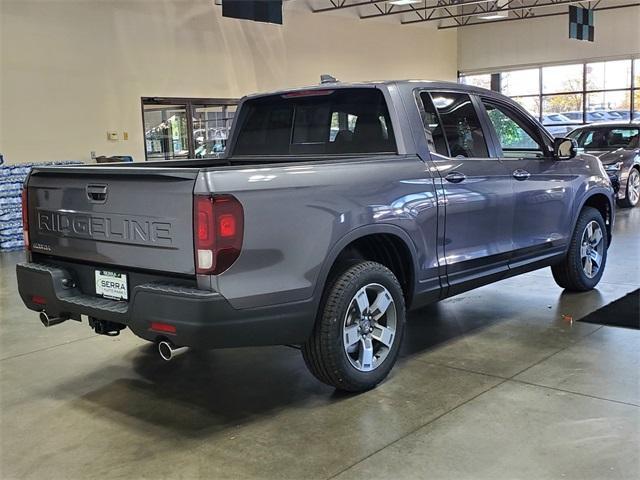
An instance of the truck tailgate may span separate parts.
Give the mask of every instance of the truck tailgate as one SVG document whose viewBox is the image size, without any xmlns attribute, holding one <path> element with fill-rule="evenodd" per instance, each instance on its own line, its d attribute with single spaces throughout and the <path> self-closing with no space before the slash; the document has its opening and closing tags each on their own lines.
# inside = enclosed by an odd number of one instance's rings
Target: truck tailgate
<svg viewBox="0 0 640 480">
<path fill-rule="evenodd" d="M 34 169 L 28 181 L 28 213 L 31 247 L 33 252 L 100 264 L 184 274 L 194 274 L 193 225 L 193 190 L 198 169 L 79 167 L 47 167 Z"/>
</svg>

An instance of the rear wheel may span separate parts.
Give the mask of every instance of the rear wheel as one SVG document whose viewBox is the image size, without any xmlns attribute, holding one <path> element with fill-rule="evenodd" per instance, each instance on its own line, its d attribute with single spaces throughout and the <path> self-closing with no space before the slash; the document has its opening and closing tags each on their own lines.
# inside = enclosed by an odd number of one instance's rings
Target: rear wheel
<svg viewBox="0 0 640 480">
<path fill-rule="evenodd" d="M 627 179 L 627 183 L 625 193 L 625 197 L 619 200 L 618 202 L 620 206 L 626 208 L 630 208 L 634 207 L 639 203 L 640 197 L 640 171 L 635 168 L 631 168 L 630 172 Z"/>
<path fill-rule="evenodd" d="M 396 361 L 405 325 L 405 307 L 402 289 L 393 273 L 381 264 L 369 260 L 344 267 L 328 286 L 322 301 L 313 334 L 302 348 L 303 357 L 310 371 L 321 381 L 342 390 L 355 392 L 367 390 L 374 387 L 386 377 Z"/>
<path fill-rule="evenodd" d="M 580 215 L 573 234 L 567 255 L 562 262 L 552 267 L 553 277 L 559 286 L 572 291 L 585 291 L 593 289 L 599 282 L 603 274 L 607 256 L 607 230 L 601 214 L 597 209 L 590 207 L 585 207 Z"/>
</svg>

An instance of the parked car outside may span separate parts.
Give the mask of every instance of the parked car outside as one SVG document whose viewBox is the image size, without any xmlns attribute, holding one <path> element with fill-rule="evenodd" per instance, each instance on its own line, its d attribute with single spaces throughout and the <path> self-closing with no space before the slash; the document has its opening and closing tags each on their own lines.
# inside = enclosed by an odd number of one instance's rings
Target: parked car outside
<svg viewBox="0 0 640 480">
<path fill-rule="evenodd" d="M 608 110 L 604 111 L 606 118 L 611 121 L 621 121 L 628 120 L 630 116 L 630 112 L 626 111 L 626 117 L 618 111 L 611 110 Z"/>
<path fill-rule="evenodd" d="M 588 111 L 586 112 L 585 113 L 585 118 L 587 123 L 605 122 L 610 120 L 607 117 L 606 113 L 601 111 Z"/>
<path fill-rule="evenodd" d="M 571 111 L 567 112 L 563 112 L 562 115 L 566 117 L 571 121 L 575 123 L 582 123 L 583 121 L 583 112 L 581 111 Z"/>
<path fill-rule="evenodd" d="M 575 127 L 571 124 L 577 122 L 564 113 L 551 113 L 543 114 L 542 122 L 552 136 L 560 138 L 564 137 Z"/>
<path fill-rule="evenodd" d="M 543 125 L 565 124 L 573 122 L 571 119 L 563 114 L 559 113 L 548 113 L 543 115 Z"/>
<path fill-rule="evenodd" d="M 610 123 L 587 125 L 574 130 L 567 136 L 577 141 L 578 147 L 591 154 L 598 156 L 610 178 L 615 190 L 618 204 L 623 207 L 635 207 L 640 199 L 640 122 L 633 123 Z"/>
</svg>

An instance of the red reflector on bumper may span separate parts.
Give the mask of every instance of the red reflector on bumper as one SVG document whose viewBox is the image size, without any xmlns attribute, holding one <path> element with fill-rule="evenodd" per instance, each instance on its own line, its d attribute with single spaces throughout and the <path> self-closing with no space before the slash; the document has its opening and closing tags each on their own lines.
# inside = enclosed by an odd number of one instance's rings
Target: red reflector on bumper
<svg viewBox="0 0 640 480">
<path fill-rule="evenodd" d="M 150 328 L 151 330 L 168 333 L 176 333 L 176 327 L 172 325 L 158 322 L 152 322 Z"/>
<path fill-rule="evenodd" d="M 33 295 L 31 298 L 31 301 L 36 304 L 41 305 L 45 305 L 47 302 L 46 298 L 42 296 L 37 295 Z"/>
</svg>

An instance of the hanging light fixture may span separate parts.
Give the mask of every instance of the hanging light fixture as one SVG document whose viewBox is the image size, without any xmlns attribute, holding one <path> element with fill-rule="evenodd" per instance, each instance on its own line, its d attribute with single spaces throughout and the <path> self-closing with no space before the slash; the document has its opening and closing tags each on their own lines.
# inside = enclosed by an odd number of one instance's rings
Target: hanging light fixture
<svg viewBox="0 0 640 480">
<path fill-rule="evenodd" d="M 510 12 L 506 11 L 500 11 L 501 8 L 506 7 L 508 0 L 495 0 L 487 2 L 487 11 L 477 15 L 477 18 L 488 20 L 494 20 L 508 18 Z"/>
</svg>

